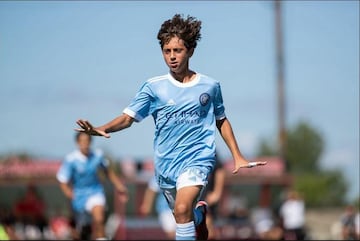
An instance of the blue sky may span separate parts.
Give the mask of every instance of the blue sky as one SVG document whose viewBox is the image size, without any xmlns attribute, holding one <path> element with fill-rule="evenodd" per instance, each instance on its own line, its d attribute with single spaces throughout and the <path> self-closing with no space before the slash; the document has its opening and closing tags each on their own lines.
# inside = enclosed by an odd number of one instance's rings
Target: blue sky
<svg viewBox="0 0 360 241">
<path fill-rule="evenodd" d="M 78 118 L 87 118 L 96 125 L 105 123 L 122 112 L 140 86 L 147 78 L 167 72 L 156 36 L 162 22 L 177 13 L 193 15 L 203 22 L 202 37 L 190 63 L 192 69 L 218 79 L 221 83 L 227 113 L 242 151 L 249 158 L 253 157 L 261 138 L 277 141 L 276 76 L 274 22 L 274 9 L 271 1 L 0 1 L 0 103 L 2 132 L 0 150 L 1 154 L 25 152 L 41 157 L 60 158 L 74 148 L 73 129 Z M 325 150 L 321 158 L 321 165 L 328 169 L 340 168 L 351 186 L 349 197 L 359 196 L 359 1 L 283 1 L 286 114 L 286 124 L 289 129 L 302 119 L 320 132 L 325 142 Z M 153 120 L 148 118 L 142 122 L 107 139 L 97 138 L 94 144 L 115 157 L 152 158 Z M 219 136 L 217 140 L 221 156 L 226 157 L 230 154 Z"/>
</svg>

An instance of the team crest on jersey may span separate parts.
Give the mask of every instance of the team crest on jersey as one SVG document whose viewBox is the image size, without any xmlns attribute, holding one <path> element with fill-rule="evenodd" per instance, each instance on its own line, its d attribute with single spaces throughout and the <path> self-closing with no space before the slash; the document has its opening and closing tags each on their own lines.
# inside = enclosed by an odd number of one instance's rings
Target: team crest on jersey
<svg viewBox="0 0 360 241">
<path fill-rule="evenodd" d="M 210 99 L 210 95 L 208 93 L 204 93 L 200 95 L 199 100 L 201 105 L 203 106 L 207 105 Z"/>
</svg>

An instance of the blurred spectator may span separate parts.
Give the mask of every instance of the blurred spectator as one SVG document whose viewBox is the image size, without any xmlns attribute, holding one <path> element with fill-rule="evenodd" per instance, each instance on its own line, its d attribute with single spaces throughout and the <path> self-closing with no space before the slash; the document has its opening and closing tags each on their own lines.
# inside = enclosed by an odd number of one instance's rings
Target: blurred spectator
<svg viewBox="0 0 360 241">
<path fill-rule="evenodd" d="M 50 226 L 51 230 L 54 235 L 55 239 L 60 240 L 69 239 L 71 236 L 71 230 L 70 226 L 69 221 L 66 217 L 62 216 L 55 216 L 50 219 Z"/>
<path fill-rule="evenodd" d="M 355 238 L 356 240 L 360 240 L 360 211 L 359 208 L 355 215 L 354 221 L 355 227 Z"/>
<path fill-rule="evenodd" d="M 288 190 L 284 201 L 280 207 L 279 214 L 281 219 L 281 223 L 284 230 L 284 240 L 304 240 L 306 235 L 305 224 L 305 205 L 304 201 L 300 196 L 298 192 L 294 190 Z"/>
<path fill-rule="evenodd" d="M 29 184 L 27 186 L 25 194 L 15 203 L 14 208 L 14 213 L 16 220 L 20 222 L 23 225 L 25 234 L 26 237 L 39 238 L 40 240 L 43 236 L 44 230 L 47 225 L 46 210 L 46 205 L 39 193 L 35 185 Z"/>
<path fill-rule="evenodd" d="M 233 239 L 247 240 L 252 238 L 254 233 L 250 218 L 248 206 L 248 201 L 246 197 L 241 194 L 237 192 L 238 193 L 234 193 L 227 199 L 225 204 L 226 208 L 225 212 L 227 213 L 228 217 L 227 223 L 222 227 L 221 238 L 224 238 L 228 240 Z"/>
<path fill-rule="evenodd" d="M 173 240 L 175 239 L 176 227 L 176 222 L 172 211 L 169 206 L 165 197 L 162 193 L 156 181 L 155 176 L 153 176 L 149 181 L 146 190 L 145 189 L 144 197 L 140 206 L 140 213 L 147 216 L 150 213 L 154 203 L 156 200 L 155 207 L 158 217 L 159 222 L 168 239 Z"/>
<path fill-rule="evenodd" d="M 19 238 L 17 234 L 16 235 L 15 224 L 15 218 L 13 214 L 8 210 L 4 208 L 1 208 L 0 211 L 0 240 L 19 240 Z"/>
<path fill-rule="evenodd" d="M 248 202 L 247 198 L 238 193 L 233 195 L 229 197 L 226 204 L 227 208 L 228 208 L 227 213 L 229 213 L 229 218 L 231 222 L 235 222 L 235 223 L 247 225 L 250 221 L 249 218 Z"/>
<path fill-rule="evenodd" d="M 54 213 L 50 216 L 49 221 L 49 227 L 51 234 L 52 239 L 61 240 L 66 240 L 70 239 L 74 240 L 78 239 L 77 234 L 71 226 L 71 218 L 70 218 L 63 214 L 61 209 L 57 208 Z"/>
<path fill-rule="evenodd" d="M 217 219 L 218 205 L 219 201 L 222 196 L 225 183 L 226 172 L 222 162 L 219 158 L 218 153 L 216 153 L 216 163 L 213 172 L 209 176 L 207 185 L 204 194 L 204 198 L 208 205 L 208 213 L 206 219 L 206 223 L 208 230 L 208 240 L 215 240 L 219 238 L 219 234 L 213 221 Z"/>
<path fill-rule="evenodd" d="M 283 236 L 283 230 L 281 226 L 277 223 L 273 214 L 273 211 L 268 207 L 262 204 L 258 207 L 254 208 L 251 213 L 251 221 L 254 229 L 255 235 L 256 238 L 262 240 L 282 240 Z"/>
<path fill-rule="evenodd" d="M 355 229 L 355 209 L 353 205 L 347 205 L 343 213 L 340 218 L 342 239 L 345 240 L 359 240 L 356 238 Z"/>
</svg>

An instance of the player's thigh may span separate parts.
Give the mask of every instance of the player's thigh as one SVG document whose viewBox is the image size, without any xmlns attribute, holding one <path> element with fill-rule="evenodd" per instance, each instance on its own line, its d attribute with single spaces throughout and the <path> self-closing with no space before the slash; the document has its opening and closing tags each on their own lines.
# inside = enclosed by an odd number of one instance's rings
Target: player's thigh
<svg viewBox="0 0 360 241">
<path fill-rule="evenodd" d="M 170 208 L 175 212 L 175 208 L 188 209 L 193 207 L 201 198 L 207 183 L 207 176 L 206 170 L 199 168 L 194 167 L 185 171 L 181 174 L 179 176 L 176 182 L 176 187 L 172 188 L 161 188 L 166 198 Z"/>
<path fill-rule="evenodd" d="M 193 206 L 199 201 L 202 196 L 205 187 L 207 183 L 207 173 L 203 170 L 199 168 L 193 168 L 186 171 L 179 175 L 176 185 L 177 189 L 176 202 L 174 204 L 179 205 L 185 204 Z"/>
<path fill-rule="evenodd" d="M 94 221 L 97 222 L 102 223 L 104 221 L 105 215 L 105 210 L 104 206 L 100 205 L 97 205 L 93 207 L 91 211 L 92 215 Z"/>
<path fill-rule="evenodd" d="M 179 190 L 183 188 L 183 187 L 194 186 L 201 186 L 205 187 L 207 185 L 208 181 L 207 179 L 208 175 L 208 171 L 209 170 L 198 167 L 194 167 L 188 169 L 179 175 L 179 176 L 176 181 L 176 189 Z"/>
<path fill-rule="evenodd" d="M 104 194 L 96 194 L 88 198 L 85 206 L 87 211 L 90 212 L 95 222 L 103 222 L 104 220 L 105 208 L 106 200 Z"/>
<path fill-rule="evenodd" d="M 178 211 L 184 212 L 191 210 L 192 212 L 192 209 L 196 203 L 203 187 L 204 186 L 198 185 L 196 186 L 187 186 L 180 188 L 177 192 L 175 203 L 175 212 Z"/>
</svg>

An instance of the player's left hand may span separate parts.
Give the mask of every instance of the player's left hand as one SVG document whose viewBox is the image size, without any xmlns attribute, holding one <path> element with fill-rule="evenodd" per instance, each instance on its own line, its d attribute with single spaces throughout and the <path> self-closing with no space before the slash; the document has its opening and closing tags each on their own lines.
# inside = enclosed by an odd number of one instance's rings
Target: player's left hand
<svg viewBox="0 0 360 241">
<path fill-rule="evenodd" d="M 245 164 L 238 166 L 234 169 L 232 173 L 235 174 L 237 173 L 240 168 L 251 168 L 253 167 L 266 165 L 268 163 L 265 161 L 259 161 L 255 162 L 249 162 Z"/>
</svg>

